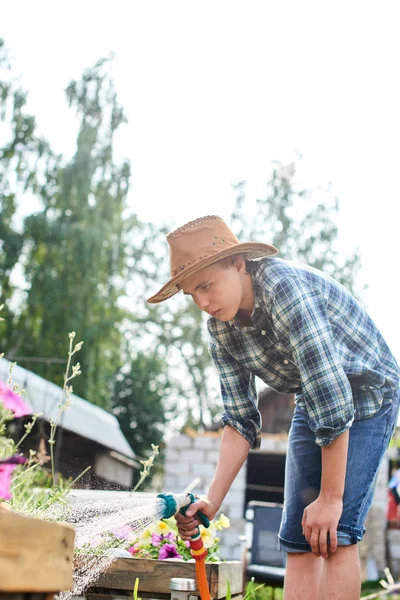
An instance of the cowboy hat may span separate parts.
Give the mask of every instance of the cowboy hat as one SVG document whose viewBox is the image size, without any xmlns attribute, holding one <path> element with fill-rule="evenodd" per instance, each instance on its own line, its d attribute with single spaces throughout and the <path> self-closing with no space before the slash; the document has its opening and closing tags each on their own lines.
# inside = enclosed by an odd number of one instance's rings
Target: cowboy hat
<svg viewBox="0 0 400 600">
<path fill-rule="evenodd" d="M 273 245 L 255 242 L 241 243 L 226 224 L 220 217 L 212 215 L 199 218 L 186 224 L 167 235 L 170 252 L 171 278 L 158 292 L 147 300 L 150 303 L 159 303 L 176 294 L 181 288 L 180 284 L 184 279 L 200 270 L 232 255 L 240 254 L 250 260 L 274 255 L 279 252 Z"/>
</svg>

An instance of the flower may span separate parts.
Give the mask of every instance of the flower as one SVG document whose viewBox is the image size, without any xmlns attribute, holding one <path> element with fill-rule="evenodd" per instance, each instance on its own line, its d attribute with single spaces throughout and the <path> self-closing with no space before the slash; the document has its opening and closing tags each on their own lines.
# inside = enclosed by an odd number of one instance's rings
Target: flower
<svg viewBox="0 0 400 600">
<path fill-rule="evenodd" d="M 153 543 L 152 542 L 152 534 L 150 530 L 148 529 L 146 529 L 141 535 L 139 538 L 138 543 L 142 546 Z"/>
<path fill-rule="evenodd" d="M 132 531 L 131 535 L 126 539 L 121 539 L 121 548 L 128 550 L 130 554 L 136 558 L 143 558 L 165 560 L 173 560 L 194 561 L 191 555 L 190 542 L 179 537 L 176 520 L 173 518 L 153 522 L 140 532 L 136 531 Z M 219 553 L 220 549 L 219 544 L 218 530 L 229 526 L 229 519 L 221 515 L 220 518 L 213 521 L 208 529 L 204 529 L 201 525 L 200 530 L 203 543 L 208 550 L 208 555 L 205 561 L 212 562 L 219 560 Z M 115 533 L 110 532 L 115 538 Z"/>
<path fill-rule="evenodd" d="M 152 533 L 151 536 L 151 541 L 152 545 L 156 547 L 160 546 L 163 536 L 155 533 Z"/>
<path fill-rule="evenodd" d="M 210 531 L 207 529 L 202 528 L 201 532 L 201 536 L 203 543 L 206 548 L 211 548 L 213 545 L 215 540 L 215 536 L 213 532 L 214 531 Z"/>
<path fill-rule="evenodd" d="M 22 399 L 22 398 L 9 387 L 7 385 L 0 381 L 0 401 L 6 409 L 10 410 L 14 413 L 14 417 L 18 418 L 23 416 L 32 414 L 32 411 L 28 407 L 26 403 Z"/>
<path fill-rule="evenodd" d="M 170 532 L 171 530 L 168 524 L 161 520 L 160 520 L 155 523 L 153 528 L 153 532 L 159 535 L 164 535 Z"/>
<path fill-rule="evenodd" d="M 182 557 L 178 552 L 175 545 L 173 544 L 165 543 L 160 549 L 158 557 L 161 560 L 163 560 L 171 558 L 175 558 L 182 559 Z"/>
<path fill-rule="evenodd" d="M 9 458 L 1 461 L 0 462 L 0 498 L 7 500 L 12 498 L 10 490 L 12 473 L 15 468 L 19 465 L 25 463 L 26 460 L 24 456 L 17 454 Z"/>
<path fill-rule="evenodd" d="M 128 548 L 128 551 L 133 555 L 137 554 L 140 550 L 140 547 L 138 543 L 137 543 L 132 546 Z"/>
<path fill-rule="evenodd" d="M 216 521 L 215 526 L 217 530 L 221 530 L 223 528 L 229 528 L 230 526 L 230 520 L 227 516 L 222 513 L 221 514 L 218 520 Z"/>
</svg>

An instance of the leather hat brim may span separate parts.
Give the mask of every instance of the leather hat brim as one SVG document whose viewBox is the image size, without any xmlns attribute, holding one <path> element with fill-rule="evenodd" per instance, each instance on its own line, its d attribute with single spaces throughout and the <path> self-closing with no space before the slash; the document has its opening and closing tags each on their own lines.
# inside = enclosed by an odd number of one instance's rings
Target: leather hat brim
<svg viewBox="0 0 400 600">
<path fill-rule="evenodd" d="M 163 302 L 180 291 L 180 284 L 183 280 L 197 272 L 221 260 L 230 256 L 239 254 L 243 255 L 250 260 L 258 259 L 275 255 L 279 252 L 274 246 L 266 244 L 254 242 L 248 242 L 235 245 L 223 250 L 215 252 L 211 255 L 200 260 L 194 264 L 184 269 L 172 278 L 154 295 L 148 298 L 147 302 L 154 304 Z"/>
</svg>

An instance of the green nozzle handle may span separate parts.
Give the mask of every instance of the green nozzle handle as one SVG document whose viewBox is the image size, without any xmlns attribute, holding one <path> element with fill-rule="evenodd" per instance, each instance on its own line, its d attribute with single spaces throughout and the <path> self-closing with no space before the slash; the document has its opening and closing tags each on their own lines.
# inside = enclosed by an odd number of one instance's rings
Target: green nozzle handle
<svg viewBox="0 0 400 600">
<path fill-rule="evenodd" d="M 203 514 L 200 510 L 195 513 L 198 518 L 199 518 L 201 525 L 202 525 L 206 528 L 210 527 L 210 522 L 207 516 Z M 189 507 L 190 505 L 196 501 L 196 499 L 194 495 L 190 493 L 189 495 L 190 499 L 190 503 L 180 509 L 180 513 L 185 516 L 186 511 Z"/>
</svg>

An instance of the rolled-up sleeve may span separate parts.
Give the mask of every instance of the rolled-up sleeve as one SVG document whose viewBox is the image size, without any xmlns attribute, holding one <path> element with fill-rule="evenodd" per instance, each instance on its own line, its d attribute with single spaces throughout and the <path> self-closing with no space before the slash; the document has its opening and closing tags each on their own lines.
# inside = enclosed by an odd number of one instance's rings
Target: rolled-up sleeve
<svg viewBox="0 0 400 600">
<path fill-rule="evenodd" d="M 309 424 L 316 437 L 316 443 L 321 446 L 327 445 L 350 427 L 354 419 L 354 406 L 351 386 L 343 367 L 335 341 L 323 296 L 319 291 L 309 287 L 304 281 L 296 278 L 289 278 L 285 282 L 281 282 L 274 288 L 273 307 L 272 315 L 277 331 L 287 342 L 292 354 L 294 364 L 299 370 L 302 392 L 309 417 Z"/>
<path fill-rule="evenodd" d="M 223 426 L 229 425 L 241 434 L 249 443 L 253 450 L 259 449 L 261 442 L 261 415 L 257 408 L 258 400 L 254 375 L 233 358 L 210 333 L 210 339 L 209 348 L 212 359 L 219 375 L 221 394 L 225 411 L 222 417 Z"/>
</svg>

